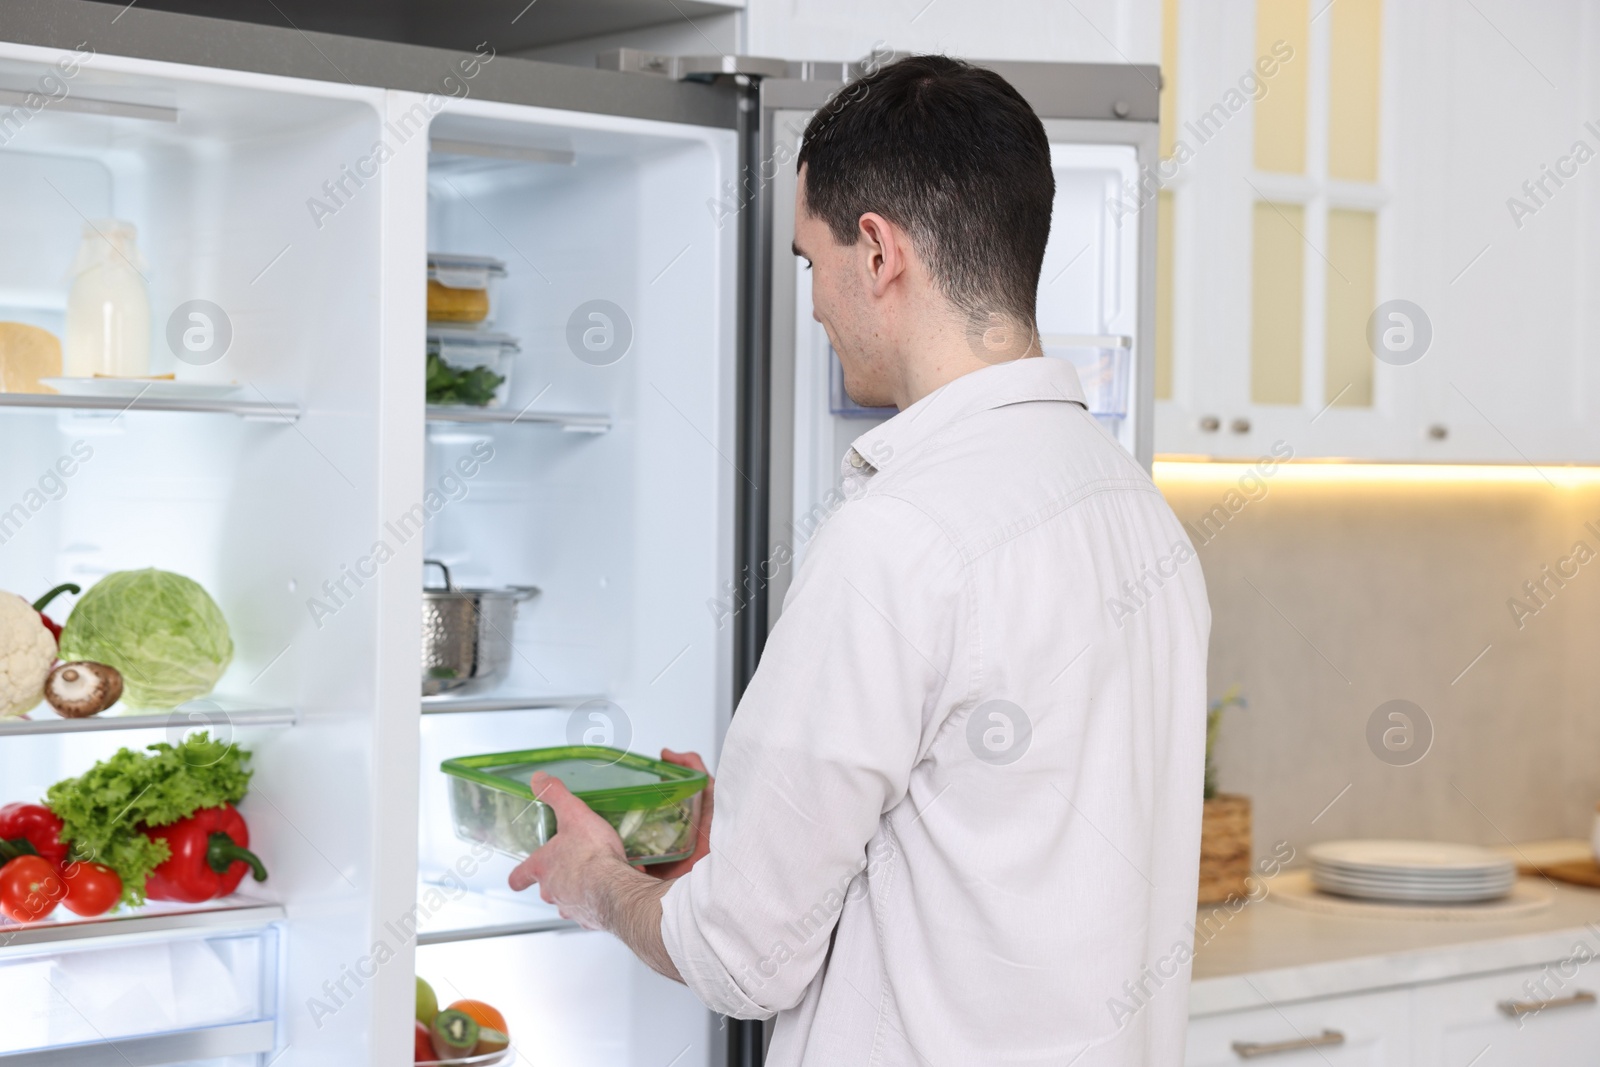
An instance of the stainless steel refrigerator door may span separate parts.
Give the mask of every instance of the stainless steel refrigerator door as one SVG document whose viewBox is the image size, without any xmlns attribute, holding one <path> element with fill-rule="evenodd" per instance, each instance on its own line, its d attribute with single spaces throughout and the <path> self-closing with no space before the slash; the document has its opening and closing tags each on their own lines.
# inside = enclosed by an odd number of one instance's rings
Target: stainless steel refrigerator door
<svg viewBox="0 0 1600 1067">
<path fill-rule="evenodd" d="M 1154 289 L 1156 248 L 1155 197 L 1140 195 L 1141 184 L 1153 183 L 1158 156 L 1157 102 L 1160 76 L 1155 67 L 1032 63 L 985 63 L 1012 82 L 1041 116 L 1050 140 L 1059 193 L 1040 287 L 1039 320 L 1047 354 L 1075 356 L 1084 377 L 1086 366 L 1101 366 L 1114 377 L 1123 362 L 1126 416 L 1102 423 L 1148 469 L 1153 457 Z M 834 358 L 824 332 L 811 316 L 809 280 L 791 251 L 797 177 L 795 162 L 808 120 L 844 82 L 771 78 L 763 82 L 757 205 L 766 233 L 765 353 L 769 405 L 767 553 L 757 576 L 768 631 L 809 541 L 837 504 L 838 463 L 852 439 L 892 412 L 858 409 L 841 395 Z"/>
</svg>

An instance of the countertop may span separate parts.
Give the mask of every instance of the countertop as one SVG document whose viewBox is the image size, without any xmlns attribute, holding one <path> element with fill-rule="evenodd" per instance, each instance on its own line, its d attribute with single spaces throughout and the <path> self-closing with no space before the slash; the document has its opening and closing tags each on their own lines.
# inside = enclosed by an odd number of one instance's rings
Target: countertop
<svg viewBox="0 0 1600 1067">
<path fill-rule="evenodd" d="M 1273 901 L 1269 883 L 1265 897 L 1230 915 L 1225 905 L 1198 911 L 1189 1014 L 1199 1016 L 1281 1003 L 1541 965 L 1568 957 L 1580 942 L 1600 957 L 1600 891 L 1539 879 L 1535 881 L 1555 894 L 1552 906 L 1534 915 L 1494 921 L 1429 921 L 1332 917 Z"/>
</svg>

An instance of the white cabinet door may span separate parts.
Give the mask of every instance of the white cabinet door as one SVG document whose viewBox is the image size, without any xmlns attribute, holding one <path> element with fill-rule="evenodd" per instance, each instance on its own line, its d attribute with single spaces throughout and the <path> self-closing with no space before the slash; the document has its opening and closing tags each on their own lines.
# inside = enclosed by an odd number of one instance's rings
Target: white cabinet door
<svg viewBox="0 0 1600 1067">
<path fill-rule="evenodd" d="M 1395 991 L 1325 999 L 1201 1017 L 1190 1021 L 1185 1067 L 1235 1067 L 1243 1063 L 1259 1063 L 1269 1067 L 1398 1067 L 1408 1063 L 1409 1031 L 1409 991 Z"/>
<path fill-rule="evenodd" d="M 1280 438 L 1301 458 L 1508 462 L 1591 462 L 1600 456 L 1600 375 L 1594 374 L 1588 289 L 1600 259 L 1586 222 L 1600 201 L 1593 175 L 1600 167 L 1600 127 L 1582 95 L 1564 89 L 1582 82 L 1594 60 L 1584 0 L 1554 0 L 1518 10 L 1515 34 L 1506 21 L 1512 8 L 1432 0 L 1382 5 L 1378 182 L 1351 183 L 1320 175 L 1315 159 L 1303 175 L 1262 172 L 1252 159 L 1255 105 L 1241 107 L 1214 135 L 1197 120 L 1216 111 L 1220 93 L 1255 60 L 1256 2 L 1223 0 L 1197 17 L 1179 4 L 1178 135 L 1194 153 L 1167 184 L 1177 211 L 1173 231 L 1173 392 L 1158 407 L 1156 451 L 1252 459 Z M 1417 313 L 1395 337 L 1428 338 L 1416 352 L 1388 348 L 1373 369 L 1371 406 L 1329 405 L 1339 394 L 1325 377 L 1327 292 L 1340 277 L 1325 217 L 1333 208 L 1375 214 L 1377 321 L 1392 324 L 1390 301 L 1407 301 Z M 1252 212 L 1261 200 L 1287 207 L 1284 224 L 1303 238 L 1303 371 L 1299 403 L 1259 403 L 1252 387 Z M 1311 64 L 1308 132 L 1313 148 L 1326 142 L 1330 29 L 1318 3 L 1304 52 L 1283 67 L 1290 75 Z M 1283 86 L 1282 76 L 1268 80 L 1268 99 Z"/>
<path fill-rule="evenodd" d="M 1413 991 L 1413 1049 L 1411 1062 L 1418 1067 L 1515 1067 L 1537 1064 L 1541 1067 L 1573 1067 L 1595 1063 L 1600 1047 L 1600 1008 L 1594 1000 L 1600 984 L 1595 974 L 1580 972 L 1574 961 L 1571 965 L 1557 963 L 1545 968 L 1422 986 Z"/>
<path fill-rule="evenodd" d="M 1594 205 L 1597 135 L 1584 99 L 1552 89 L 1582 77 L 1593 60 L 1585 31 L 1588 5 L 1572 0 L 1518 7 L 1518 56 L 1494 27 L 1510 28 L 1488 7 L 1428 0 L 1420 5 L 1394 5 L 1401 40 L 1428 40 L 1404 69 L 1409 92 L 1400 100 L 1403 152 L 1394 211 L 1407 235 L 1395 254 L 1404 268 L 1404 291 L 1431 319 L 1432 346 L 1421 361 L 1400 371 L 1416 372 L 1423 394 L 1418 415 L 1440 437 L 1423 436 L 1423 458 L 1507 461 L 1592 461 L 1600 452 L 1600 432 L 1595 419 L 1597 391 L 1588 344 L 1595 320 L 1582 311 L 1593 300 L 1583 274 L 1592 267 L 1592 230 L 1584 220 Z"/>
</svg>

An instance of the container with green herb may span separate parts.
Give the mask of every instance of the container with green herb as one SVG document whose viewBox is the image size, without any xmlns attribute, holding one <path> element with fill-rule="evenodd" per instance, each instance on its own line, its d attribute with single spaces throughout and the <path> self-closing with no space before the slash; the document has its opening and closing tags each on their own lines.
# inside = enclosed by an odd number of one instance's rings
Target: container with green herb
<svg viewBox="0 0 1600 1067">
<path fill-rule="evenodd" d="M 441 769 L 451 777 L 451 810 L 457 836 L 467 841 L 480 841 L 513 858 L 525 858 L 556 833 L 554 811 L 533 796 L 528 780 L 538 770 L 555 777 L 617 830 L 630 864 L 668 863 L 692 855 L 701 794 L 709 779 L 701 772 L 613 748 L 597 746 L 565 746 L 461 757 L 443 762 Z"/>
<path fill-rule="evenodd" d="M 508 335 L 486 331 L 430 325 L 427 331 L 425 387 L 426 404 L 479 407 L 498 406 L 504 403 L 509 389 L 509 376 L 513 356 L 520 350 L 517 342 Z"/>
</svg>

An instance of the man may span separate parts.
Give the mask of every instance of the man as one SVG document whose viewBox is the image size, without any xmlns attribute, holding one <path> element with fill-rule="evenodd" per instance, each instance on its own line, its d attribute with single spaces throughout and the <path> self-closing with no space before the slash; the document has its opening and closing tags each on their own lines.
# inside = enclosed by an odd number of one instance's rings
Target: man
<svg viewBox="0 0 1600 1067">
<path fill-rule="evenodd" d="M 778 1016 L 768 1062 L 777 1065 L 1178 1065 L 1182 1056 L 1202 791 L 1208 605 L 1193 548 L 1147 476 L 1094 422 L 1071 364 L 1039 356 L 1034 306 L 1055 188 L 1043 125 L 997 74 L 931 55 L 897 62 L 848 87 L 810 123 L 801 155 L 795 250 L 813 269 L 814 312 L 838 352 L 852 398 L 900 412 L 856 441 L 842 468 L 846 500 L 812 544 L 724 742 L 708 852 L 677 878 L 661 880 L 627 866 L 616 834 L 554 780 L 536 775 L 533 788 L 555 807 L 560 832 L 511 876 L 583 923 L 612 931 L 658 972 L 686 983 L 711 1009 L 742 1018 Z"/>
</svg>

